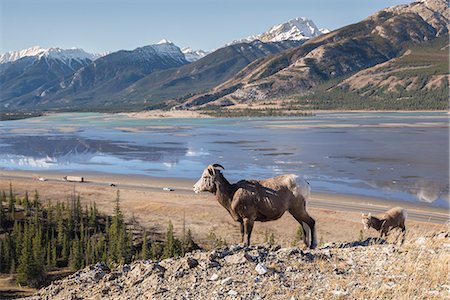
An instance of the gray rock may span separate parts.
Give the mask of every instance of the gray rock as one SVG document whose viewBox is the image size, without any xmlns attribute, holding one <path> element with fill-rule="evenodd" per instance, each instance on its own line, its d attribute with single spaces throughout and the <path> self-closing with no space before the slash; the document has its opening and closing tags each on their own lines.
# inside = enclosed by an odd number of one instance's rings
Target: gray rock
<svg viewBox="0 0 450 300">
<path fill-rule="evenodd" d="M 188 267 L 192 269 L 193 268 L 197 267 L 199 264 L 197 260 L 193 258 L 189 257 L 187 259 L 187 263 Z"/>
</svg>

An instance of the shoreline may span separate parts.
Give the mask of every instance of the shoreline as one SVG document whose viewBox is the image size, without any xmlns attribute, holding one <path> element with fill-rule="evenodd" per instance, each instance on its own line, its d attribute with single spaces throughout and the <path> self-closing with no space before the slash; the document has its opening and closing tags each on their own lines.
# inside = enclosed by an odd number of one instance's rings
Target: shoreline
<svg viewBox="0 0 450 300">
<path fill-rule="evenodd" d="M 73 185 L 73 183 L 63 181 L 62 177 L 67 175 L 82 176 L 86 179 L 84 183 L 77 183 L 77 185 L 109 187 L 113 183 L 115 189 L 131 189 L 157 191 L 161 191 L 165 188 L 173 189 L 176 193 L 186 195 L 193 194 L 192 187 L 197 179 L 193 179 L 168 177 L 159 177 L 131 174 L 121 174 L 94 172 L 58 171 L 36 171 L 8 170 L 0 169 L 0 179 L 6 181 L 29 181 L 37 183 L 38 186 L 47 183 Z M 361 211 L 371 209 L 380 212 L 394 206 L 401 206 L 412 211 L 427 213 L 431 215 L 445 215 L 448 217 L 449 212 L 446 208 L 411 202 L 360 195 L 340 193 L 336 193 L 316 192 L 312 191 L 308 204 L 312 207 L 349 212 Z M 32 178 L 42 177 L 47 180 L 42 182 Z"/>
<path fill-rule="evenodd" d="M 190 119 L 209 118 L 228 118 L 226 117 L 214 117 L 209 115 L 203 110 L 161 110 L 157 110 L 126 112 L 95 112 L 93 113 L 119 115 L 123 115 L 133 119 L 149 119 L 182 118 Z M 315 114 L 338 113 L 445 113 L 450 116 L 450 111 L 446 110 L 302 110 L 302 112 Z M 46 116 L 70 113 L 85 113 L 83 112 L 78 112 L 75 111 L 71 112 L 42 112 L 42 116 Z M 289 115 L 284 116 L 289 118 Z"/>
</svg>

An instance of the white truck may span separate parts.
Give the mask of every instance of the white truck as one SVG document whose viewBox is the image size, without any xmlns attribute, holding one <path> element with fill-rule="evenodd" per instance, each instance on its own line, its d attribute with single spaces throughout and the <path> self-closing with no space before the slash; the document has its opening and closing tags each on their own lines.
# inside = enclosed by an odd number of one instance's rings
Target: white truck
<svg viewBox="0 0 450 300">
<path fill-rule="evenodd" d="M 84 178 L 79 176 L 64 176 L 63 179 L 64 181 L 73 182 L 84 182 Z"/>
</svg>

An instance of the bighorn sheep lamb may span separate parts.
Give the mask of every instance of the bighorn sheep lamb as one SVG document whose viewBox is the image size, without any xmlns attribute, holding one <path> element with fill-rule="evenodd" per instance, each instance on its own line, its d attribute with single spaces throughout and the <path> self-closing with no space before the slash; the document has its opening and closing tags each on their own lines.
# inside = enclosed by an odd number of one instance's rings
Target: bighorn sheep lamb
<svg viewBox="0 0 450 300">
<path fill-rule="evenodd" d="M 383 235 L 387 237 L 389 231 L 395 228 L 400 228 L 403 234 L 402 245 L 405 239 L 406 233 L 405 221 L 407 217 L 407 213 L 406 209 L 400 207 L 396 207 L 389 210 L 380 217 L 373 217 L 370 212 L 368 215 L 362 214 L 362 222 L 364 225 L 364 229 L 374 228 L 376 230 L 380 232 L 380 239 Z"/>
<path fill-rule="evenodd" d="M 207 191 L 215 194 L 218 201 L 230 214 L 235 221 L 240 223 L 241 238 L 243 243 L 245 235 L 245 245 L 250 246 L 250 239 L 253 227 L 255 221 L 265 222 L 279 219 L 287 210 L 300 223 L 303 229 L 303 239 L 306 245 L 311 248 L 315 248 L 317 244 L 316 240 L 315 221 L 306 210 L 306 201 L 310 193 L 310 187 L 308 182 L 296 175 L 289 174 L 263 180 L 242 180 L 234 184 L 230 184 L 218 168 L 225 169 L 220 164 L 214 164 L 208 166 L 203 172 L 200 178 L 193 187 L 194 193 L 199 193 L 203 191 Z"/>
</svg>

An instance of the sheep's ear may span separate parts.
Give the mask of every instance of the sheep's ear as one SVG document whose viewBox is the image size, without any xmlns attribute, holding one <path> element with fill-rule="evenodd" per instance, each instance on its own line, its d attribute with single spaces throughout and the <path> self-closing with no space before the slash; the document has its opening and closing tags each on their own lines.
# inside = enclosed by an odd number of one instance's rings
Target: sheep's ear
<svg viewBox="0 0 450 300">
<path fill-rule="evenodd" d="M 215 176 L 215 172 L 216 172 L 213 166 L 211 165 L 209 165 L 207 169 L 209 174 L 212 176 Z"/>
<path fill-rule="evenodd" d="M 361 213 L 362 217 L 365 217 L 365 214 L 363 213 Z"/>
<path fill-rule="evenodd" d="M 370 218 L 371 217 L 371 213 L 369 211 L 368 217 Z"/>
</svg>

